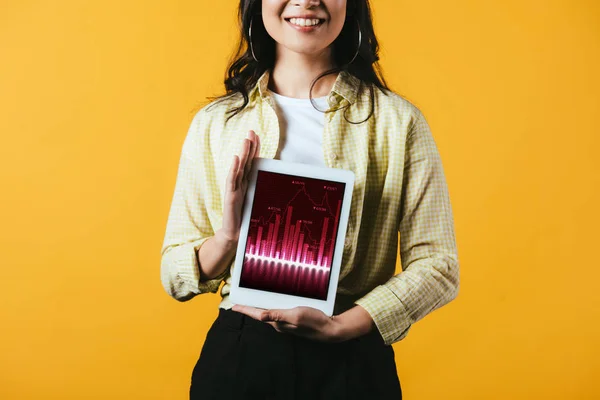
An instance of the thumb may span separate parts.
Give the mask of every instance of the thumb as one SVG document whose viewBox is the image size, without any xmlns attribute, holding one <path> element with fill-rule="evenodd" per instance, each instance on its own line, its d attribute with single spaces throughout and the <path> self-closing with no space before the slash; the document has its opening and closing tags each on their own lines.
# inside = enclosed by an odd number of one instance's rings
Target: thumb
<svg viewBox="0 0 600 400">
<path fill-rule="evenodd" d="M 269 310 L 265 312 L 264 312 L 261 318 L 262 321 L 276 321 L 274 322 L 284 321 L 284 313 L 280 310 Z"/>
</svg>

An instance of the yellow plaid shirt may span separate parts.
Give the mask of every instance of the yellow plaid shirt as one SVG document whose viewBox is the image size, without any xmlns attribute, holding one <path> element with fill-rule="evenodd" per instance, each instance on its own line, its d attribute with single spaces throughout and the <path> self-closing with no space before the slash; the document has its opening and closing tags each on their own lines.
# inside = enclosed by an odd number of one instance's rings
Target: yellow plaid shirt
<svg viewBox="0 0 600 400">
<path fill-rule="evenodd" d="M 352 170 L 355 174 L 355 183 L 338 287 L 335 314 L 340 313 L 356 304 L 362 306 L 372 317 L 386 344 L 397 342 L 406 336 L 412 324 L 456 297 L 459 286 L 459 265 L 455 240 L 453 216 L 441 160 L 428 124 L 419 109 L 400 95 L 375 89 L 374 113 L 368 121 L 360 124 L 350 124 L 344 117 L 353 122 L 364 121 L 370 110 L 370 98 L 368 89 L 358 96 L 358 78 L 346 72 L 340 72 L 327 99 L 331 109 L 350 106 L 324 115 L 323 156 L 328 167 Z M 267 87 L 270 71 L 266 71 L 249 94 L 249 103 L 243 111 L 225 123 L 227 109 L 241 100 L 239 96 L 205 106 L 194 116 L 184 141 L 161 254 L 161 281 L 168 294 L 179 301 L 186 301 L 201 293 L 217 292 L 222 281 L 220 308 L 230 309 L 233 305 L 229 299 L 232 263 L 219 277 L 207 280 L 200 276 L 197 255 L 198 249 L 222 224 L 224 186 L 233 154 L 237 154 L 248 130 L 253 129 L 261 138 L 261 158 L 274 158 L 279 147 L 279 123 L 273 100 Z M 395 275 L 395 267 L 398 254 L 398 233 L 402 272 Z"/>
</svg>

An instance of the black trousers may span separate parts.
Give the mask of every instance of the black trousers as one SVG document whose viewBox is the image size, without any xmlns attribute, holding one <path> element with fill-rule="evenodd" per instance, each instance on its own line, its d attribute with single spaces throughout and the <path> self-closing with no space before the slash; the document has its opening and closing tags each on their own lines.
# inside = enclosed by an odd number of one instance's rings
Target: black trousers
<svg viewBox="0 0 600 400">
<path fill-rule="evenodd" d="M 384 344 L 377 330 L 355 339 L 336 343 L 329 343 L 306 339 L 296 335 L 278 332 L 270 325 L 234 311 L 220 308 L 218 317 L 209 330 L 199 358 L 192 372 L 190 391 L 190 399 L 248 400 L 253 399 L 301 400 L 402 399 L 402 394 L 395 363 L 393 348 Z"/>
</svg>

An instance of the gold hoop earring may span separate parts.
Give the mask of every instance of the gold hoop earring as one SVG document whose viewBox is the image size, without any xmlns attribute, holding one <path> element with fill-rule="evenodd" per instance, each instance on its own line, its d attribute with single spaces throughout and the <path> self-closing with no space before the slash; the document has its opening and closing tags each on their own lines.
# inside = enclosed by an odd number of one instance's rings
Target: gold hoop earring
<svg viewBox="0 0 600 400">
<path fill-rule="evenodd" d="M 256 62 L 260 62 L 259 61 L 255 55 L 253 48 L 252 41 L 252 29 L 253 17 L 251 18 L 249 29 L 249 46 L 253 57 Z"/>
</svg>

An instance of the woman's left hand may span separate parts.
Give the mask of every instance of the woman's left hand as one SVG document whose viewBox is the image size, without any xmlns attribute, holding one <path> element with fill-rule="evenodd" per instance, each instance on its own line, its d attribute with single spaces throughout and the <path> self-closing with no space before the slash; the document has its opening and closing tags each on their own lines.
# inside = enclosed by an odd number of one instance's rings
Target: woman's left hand
<svg viewBox="0 0 600 400">
<path fill-rule="evenodd" d="M 270 324 L 279 332 L 287 332 L 315 340 L 330 342 L 341 342 L 368 333 L 374 325 L 370 316 L 361 306 L 356 306 L 340 315 L 328 316 L 320 310 L 311 307 L 301 306 L 289 309 L 263 309 L 241 305 L 234 305 L 232 309 L 256 319 Z"/>
</svg>

